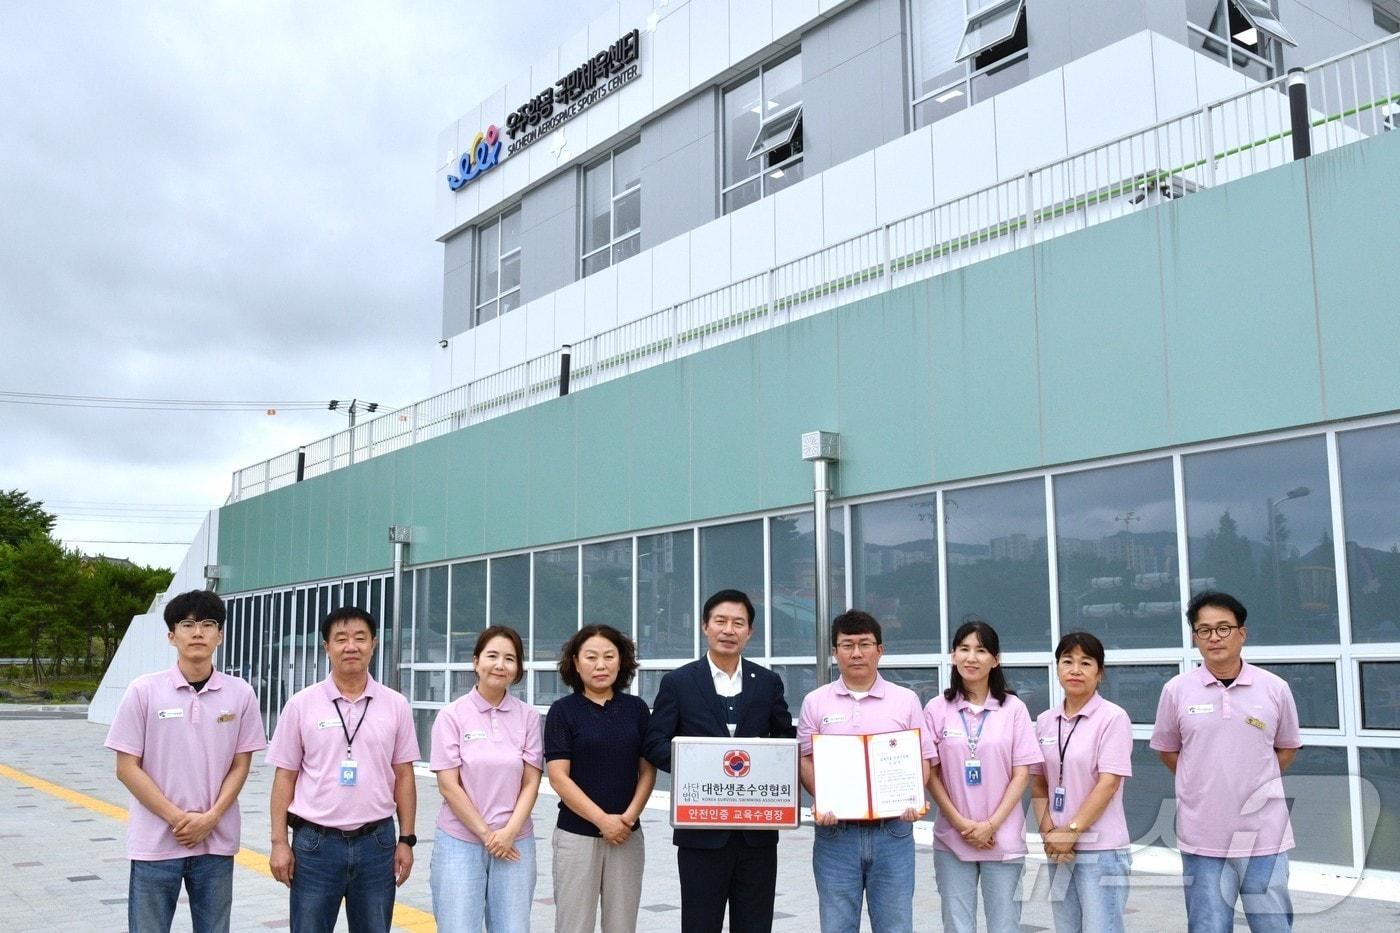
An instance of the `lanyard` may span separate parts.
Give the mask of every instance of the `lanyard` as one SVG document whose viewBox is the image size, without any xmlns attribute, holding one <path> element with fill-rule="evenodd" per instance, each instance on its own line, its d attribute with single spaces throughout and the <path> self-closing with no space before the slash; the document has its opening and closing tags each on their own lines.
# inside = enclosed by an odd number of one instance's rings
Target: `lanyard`
<svg viewBox="0 0 1400 933">
<path fill-rule="evenodd" d="M 349 732 L 343 715 L 339 706 L 340 697 L 336 697 L 333 701 L 336 711 L 341 723 L 343 732 L 347 740 L 347 759 L 351 756 L 353 748 L 353 742 L 358 733 L 361 729 L 367 716 L 368 703 L 372 700 L 372 697 L 366 697 L 366 705 L 365 710 L 361 717 L 353 734 Z"/>
<path fill-rule="evenodd" d="M 1063 783 L 1064 762 L 1069 743 L 1082 717 L 1077 715 L 1074 720 L 1074 725 L 1072 726 L 1068 737 L 1062 737 L 1063 716 L 1057 717 L 1057 745 L 1059 750 L 1060 772 L 1061 783 Z"/>
<path fill-rule="evenodd" d="M 985 709 L 979 720 L 977 731 L 973 733 L 967 719 L 965 710 L 960 709 L 959 714 L 962 722 L 970 753 L 975 756 L 978 743 L 986 723 L 990 709 Z"/>
</svg>

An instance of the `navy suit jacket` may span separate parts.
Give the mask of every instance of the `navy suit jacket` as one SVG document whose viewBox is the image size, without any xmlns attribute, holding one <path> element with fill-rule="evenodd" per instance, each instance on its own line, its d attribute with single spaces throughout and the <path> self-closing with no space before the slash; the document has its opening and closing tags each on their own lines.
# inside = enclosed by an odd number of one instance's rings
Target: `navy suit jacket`
<svg viewBox="0 0 1400 933">
<path fill-rule="evenodd" d="M 661 771 L 671 772 L 671 741 L 676 736 L 729 737 L 725 706 L 716 692 L 707 656 L 665 674 L 660 685 L 643 745 L 645 757 Z M 785 699 L 783 681 L 766 667 L 741 659 L 743 685 L 738 704 L 736 737 L 776 738 L 795 738 L 796 731 Z M 715 849 L 726 846 L 732 831 L 705 829 L 675 829 L 673 843 L 681 847 Z M 778 833 L 773 830 L 743 830 L 743 838 L 751 846 L 776 845 Z"/>
</svg>

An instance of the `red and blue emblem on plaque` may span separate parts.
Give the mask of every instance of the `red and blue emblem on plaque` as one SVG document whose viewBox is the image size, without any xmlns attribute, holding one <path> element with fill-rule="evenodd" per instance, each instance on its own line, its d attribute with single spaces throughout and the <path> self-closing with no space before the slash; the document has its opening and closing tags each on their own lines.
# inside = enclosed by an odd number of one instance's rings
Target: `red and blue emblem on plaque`
<svg viewBox="0 0 1400 933">
<path fill-rule="evenodd" d="M 749 774 L 751 765 L 750 756 L 745 750 L 728 750 L 723 757 L 723 764 L 726 775 L 732 777 L 743 777 Z"/>
</svg>

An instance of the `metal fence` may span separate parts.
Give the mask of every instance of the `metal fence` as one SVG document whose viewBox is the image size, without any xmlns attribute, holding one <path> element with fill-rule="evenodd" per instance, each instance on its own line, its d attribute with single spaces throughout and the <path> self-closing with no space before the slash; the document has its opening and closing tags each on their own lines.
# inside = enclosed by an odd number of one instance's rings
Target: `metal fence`
<svg viewBox="0 0 1400 933">
<path fill-rule="evenodd" d="M 875 294 L 1282 165 L 1294 158 L 1287 75 L 1249 90 L 880 227 L 586 339 L 572 346 L 570 390 L 582 389 L 753 334 Z M 306 445 L 303 475 L 309 478 L 558 396 L 561 351 L 555 350 Z M 1312 153 L 1322 152 L 1400 128 L 1400 39 L 1397 35 L 1305 69 Z M 299 452 L 291 451 L 233 473 L 230 503 L 295 482 Z"/>
</svg>

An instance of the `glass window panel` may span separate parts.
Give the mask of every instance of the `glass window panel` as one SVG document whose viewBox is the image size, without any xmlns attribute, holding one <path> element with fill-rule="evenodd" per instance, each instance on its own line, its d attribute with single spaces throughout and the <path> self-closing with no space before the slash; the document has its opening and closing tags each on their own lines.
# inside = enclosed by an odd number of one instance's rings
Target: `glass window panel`
<svg viewBox="0 0 1400 933">
<path fill-rule="evenodd" d="M 1271 37 L 1295 47 L 1297 43 L 1291 33 L 1280 23 L 1271 6 L 1269 0 L 1234 0 L 1237 7 L 1251 26 L 1264 35 L 1256 38 Z M 1242 40 L 1249 44 L 1257 44 L 1248 42 L 1247 38 Z"/>
<path fill-rule="evenodd" d="M 467 663 L 471 661 L 477 638 L 486 626 L 486 600 L 487 562 L 482 560 L 454 565 L 451 569 L 451 596 L 450 629 L 448 660 L 454 663 Z"/>
<path fill-rule="evenodd" d="M 882 667 L 879 672 L 887 681 L 909 688 L 918 694 L 921 705 L 925 705 L 940 692 L 940 683 L 939 670 L 935 668 L 897 667 Z"/>
<path fill-rule="evenodd" d="M 768 172 L 763 178 L 763 183 L 765 187 L 765 194 L 770 195 L 802 180 L 804 176 L 803 163 L 799 160 Z"/>
<path fill-rule="evenodd" d="M 1337 692 L 1336 664 L 1330 663 L 1261 663 L 1256 665 L 1273 673 L 1287 681 L 1292 691 L 1299 717 L 1299 723 L 1302 728 L 1340 729 L 1340 717 Z"/>
<path fill-rule="evenodd" d="M 1175 849 L 1177 843 L 1175 831 L 1176 806 L 1174 777 L 1163 764 L 1157 752 L 1151 749 L 1147 739 L 1138 739 L 1133 742 L 1132 764 L 1133 776 L 1127 780 L 1127 788 L 1123 796 L 1124 809 L 1130 837 L 1134 845 L 1157 845 Z"/>
<path fill-rule="evenodd" d="M 811 512 L 777 517 L 770 520 L 770 582 L 773 592 L 771 616 L 773 626 L 772 651 L 773 656 L 813 656 L 815 650 L 815 594 L 816 572 L 814 530 Z M 840 525 L 842 518 L 840 510 L 829 510 L 830 588 L 829 600 L 833 616 L 839 613 L 844 603 L 844 542 Z"/>
<path fill-rule="evenodd" d="M 1105 699 L 1123 708 L 1134 723 L 1151 724 L 1155 722 L 1156 711 L 1162 688 L 1181 671 L 1178 665 L 1151 665 L 1107 664 L 1105 670 L 1105 675 L 1098 691 Z"/>
<path fill-rule="evenodd" d="M 368 580 L 360 580 L 355 583 L 355 605 L 363 608 L 367 608 L 368 584 Z"/>
<path fill-rule="evenodd" d="M 1049 672 L 1047 668 L 1042 666 L 1020 666 L 1002 665 L 1007 684 L 1027 706 L 1032 720 L 1050 707 Z"/>
<path fill-rule="evenodd" d="M 639 536 L 637 540 L 637 637 L 639 653 L 645 658 L 693 658 L 696 630 L 693 555 L 693 532 L 688 531 Z"/>
<path fill-rule="evenodd" d="M 442 703 L 446 701 L 446 691 L 447 673 L 442 670 L 431 670 L 427 671 L 419 670 L 416 674 L 414 682 L 415 693 L 413 699 L 419 701 Z"/>
<path fill-rule="evenodd" d="M 764 582 L 762 520 L 752 520 L 738 523 L 705 527 L 700 530 L 700 597 L 702 605 L 709 596 L 722 589 L 738 589 L 748 595 L 755 608 L 751 638 L 744 653 L 751 658 L 761 658 L 764 653 Z M 706 650 L 703 632 L 700 643 L 701 651 Z"/>
<path fill-rule="evenodd" d="M 504 314 L 520 306 L 521 300 L 520 292 L 518 289 L 501 297 L 499 304 L 499 313 Z"/>
<path fill-rule="evenodd" d="M 914 109 L 915 128 L 921 128 L 967 108 L 970 102 L 969 91 L 966 82 L 948 88 L 916 105 Z"/>
<path fill-rule="evenodd" d="M 601 251 L 591 256 L 587 257 L 583 260 L 582 273 L 584 277 L 607 268 L 610 264 L 610 250 L 604 249 Z"/>
<path fill-rule="evenodd" d="M 765 69 L 763 76 L 763 88 L 764 96 L 763 113 L 765 118 L 778 113 L 802 100 L 802 74 L 801 57 L 799 53 Z"/>
<path fill-rule="evenodd" d="M 1350 794 L 1346 748 L 1308 745 L 1299 750 L 1283 779 L 1284 793 L 1289 803 L 1296 848 L 1290 854 L 1290 858 L 1349 866 L 1352 861 Z"/>
<path fill-rule="evenodd" d="M 1199 26 L 1207 30 L 1221 32 L 1216 27 L 1222 22 L 1221 7 L 1226 0 L 1186 0 L 1185 4 L 1188 22 Z"/>
<path fill-rule="evenodd" d="M 1400 641 L 1400 468 L 1400 424 L 1338 433 L 1338 441 L 1353 638 L 1354 642 Z"/>
<path fill-rule="evenodd" d="M 478 229 L 477 286 L 476 298 L 478 303 L 483 303 L 496 297 L 499 291 L 498 267 L 499 263 L 499 242 L 500 226 L 496 222 Z"/>
<path fill-rule="evenodd" d="M 662 680 L 665 674 L 670 672 L 663 670 L 640 670 L 638 674 L 638 679 L 636 683 L 636 689 L 638 693 L 645 701 L 649 707 L 653 705 Z"/>
<path fill-rule="evenodd" d="M 517 252 L 501 261 L 500 276 L 500 286 L 503 293 L 519 288 L 520 282 L 521 253 Z"/>
<path fill-rule="evenodd" d="M 974 76 L 970 79 L 971 103 L 980 103 L 1006 90 L 1024 83 L 1030 79 L 1029 57 L 1022 55 Z"/>
<path fill-rule="evenodd" d="M 476 323 L 481 324 L 485 323 L 495 318 L 498 312 L 498 307 L 496 301 L 492 300 L 481 306 L 476 309 Z"/>
<path fill-rule="evenodd" d="M 852 507 L 853 606 L 873 614 L 881 623 L 887 653 L 941 653 L 944 647 L 940 644 L 937 551 L 937 515 L 935 495 L 929 495 L 860 504 Z"/>
<path fill-rule="evenodd" d="M 789 145 L 802 121 L 802 108 L 799 106 L 766 122 L 757 132 L 746 157 L 753 159 L 764 153 Z"/>
<path fill-rule="evenodd" d="M 512 627 L 521 636 L 522 642 L 528 640 L 529 626 L 529 555 L 521 554 L 508 557 L 498 558 L 490 560 L 490 581 L 491 591 L 489 624 Z"/>
<path fill-rule="evenodd" d="M 912 53 L 915 98 L 921 96 L 948 82 L 950 70 L 962 75 L 964 68 L 956 66 L 956 52 L 961 41 L 965 23 L 963 12 L 956 4 L 940 0 L 913 0 L 911 5 L 913 20 Z"/>
<path fill-rule="evenodd" d="M 454 700 L 466 694 L 475 686 L 477 678 L 474 670 L 454 670 L 450 672 L 450 699 Z"/>
<path fill-rule="evenodd" d="M 640 209 L 641 193 L 638 189 L 614 201 L 615 216 L 614 221 L 614 236 L 620 237 L 639 229 L 641 221 Z"/>
<path fill-rule="evenodd" d="M 1360 666 L 1362 729 L 1400 729 L 1400 662 L 1362 662 Z"/>
<path fill-rule="evenodd" d="M 1061 632 L 1080 630 L 1096 634 L 1108 649 L 1179 646 L 1182 638 L 1177 544 L 1172 463 L 1166 459 L 1061 475 L 1054 478 Z"/>
<path fill-rule="evenodd" d="M 1359 755 L 1361 777 L 1372 784 L 1378 793 L 1378 798 L 1363 794 L 1363 825 L 1375 827 L 1365 854 L 1365 868 L 1400 871 L 1400 749 L 1360 748 Z"/>
<path fill-rule="evenodd" d="M 1022 12 L 1024 0 L 1017 0 L 1008 4 L 999 6 L 983 14 L 975 15 L 969 19 L 956 56 L 957 60 L 964 60 L 1010 38 L 1015 31 Z"/>
<path fill-rule="evenodd" d="M 500 223 L 499 242 L 499 251 L 502 256 L 520 248 L 521 210 L 516 210 L 502 216 Z"/>
<path fill-rule="evenodd" d="M 1246 606 L 1251 644 L 1312 644 L 1338 641 L 1338 617 L 1329 487 L 1324 438 L 1317 436 L 1186 456 L 1184 462 L 1191 591 L 1218 589 L 1232 594 Z"/>
<path fill-rule="evenodd" d="M 611 163 L 606 160 L 586 170 L 584 182 L 584 211 L 583 252 L 588 253 L 609 243 L 612 237 L 611 226 Z"/>
<path fill-rule="evenodd" d="M 640 146 L 636 141 L 626 146 L 613 151 L 613 186 L 612 193 L 616 195 L 640 184 L 642 163 Z"/>
<path fill-rule="evenodd" d="M 578 550 L 575 546 L 535 553 L 534 636 L 530 648 L 530 657 L 534 660 L 557 660 L 562 646 L 578 628 Z"/>
<path fill-rule="evenodd" d="M 771 669 L 780 676 L 784 684 L 785 701 L 794 719 L 798 718 L 804 698 L 817 687 L 815 664 L 788 664 L 786 665 L 773 665 Z M 833 666 L 833 678 L 837 674 Z"/>
<path fill-rule="evenodd" d="M 389 578 L 384 581 L 384 598 L 383 613 L 380 628 L 380 632 L 391 632 L 395 623 L 396 610 L 395 601 L 395 586 L 393 578 Z M 379 679 L 383 680 L 387 673 L 386 665 L 392 665 L 392 659 L 387 657 L 388 649 L 381 646 L 376 659 Z M 328 671 L 328 660 L 317 659 L 324 669 Z M 324 654 L 324 649 L 318 637 L 318 652 Z M 321 605 L 325 608 L 324 590 Z"/>
<path fill-rule="evenodd" d="M 413 719 L 420 752 L 420 760 L 425 761 L 431 760 L 431 734 L 438 710 L 415 708 L 413 712 Z"/>
<path fill-rule="evenodd" d="M 534 696 L 533 705 L 538 706 L 548 706 L 556 700 L 568 695 L 571 691 L 563 682 L 557 670 L 542 670 L 534 673 Z"/>
<path fill-rule="evenodd" d="M 1002 651 L 1049 651 L 1049 597 L 1044 488 L 1043 480 L 1034 479 L 949 491 L 944 495 L 950 637 L 969 615 L 981 617 L 997 630 Z"/>
<path fill-rule="evenodd" d="M 724 203 L 724 209 L 726 213 L 731 212 L 749 204 L 758 201 L 761 197 L 761 180 L 756 177 L 745 184 L 725 193 L 723 197 Z"/>
<path fill-rule="evenodd" d="M 598 624 L 610 625 L 631 637 L 632 631 L 632 587 L 631 583 L 632 543 L 629 539 L 586 545 L 582 548 L 583 572 L 583 625 Z"/>
<path fill-rule="evenodd" d="M 414 603 L 415 645 L 414 658 L 417 662 L 441 662 L 447 659 L 446 650 L 448 606 L 448 568 L 444 566 L 414 571 L 415 598 Z"/>
<path fill-rule="evenodd" d="M 613 262 L 618 263 L 640 252 L 641 237 L 638 233 L 618 241 L 612 248 Z"/>
<path fill-rule="evenodd" d="M 759 167 L 747 161 L 747 152 L 759 128 L 762 113 L 758 75 L 728 91 L 724 95 L 725 138 L 724 143 L 724 171 L 723 182 L 726 187 L 753 174 Z"/>
</svg>

